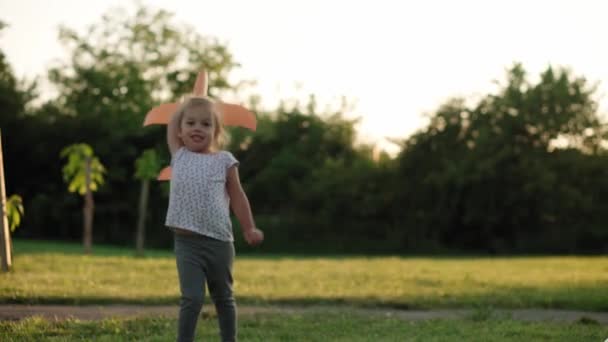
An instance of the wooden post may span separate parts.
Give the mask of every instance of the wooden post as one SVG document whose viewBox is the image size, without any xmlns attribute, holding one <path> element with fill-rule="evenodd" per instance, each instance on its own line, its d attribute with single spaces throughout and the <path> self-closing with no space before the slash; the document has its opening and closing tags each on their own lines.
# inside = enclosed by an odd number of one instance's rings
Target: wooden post
<svg viewBox="0 0 608 342">
<path fill-rule="evenodd" d="M 1 268 L 4 273 L 10 270 L 12 266 L 12 256 L 10 238 L 10 233 L 7 216 L 6 207 L 6 199 L 5 186 L 4 173 L 2 149 L 1 136 L 1 131 L 0 134 L 0 203 L 0 238 Z"/>
<path fill-rule="evenodd" d="M 145 220 L 147 204 L 149 196 L 149 185 L 150 181 L 147 179 L 141 181 L 142 186 L 140 194 L 139 210 L 138 221 L 136 231 L 136 255 L 143 256 L 144 252 L 145 230 Z"/>
</svg>

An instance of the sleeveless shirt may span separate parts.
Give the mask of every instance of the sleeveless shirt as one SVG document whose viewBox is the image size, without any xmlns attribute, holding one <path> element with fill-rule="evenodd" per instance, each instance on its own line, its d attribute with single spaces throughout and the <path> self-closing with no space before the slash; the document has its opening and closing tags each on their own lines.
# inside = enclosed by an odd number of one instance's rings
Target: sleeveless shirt
<svg viewBox="0 0 608 342">
<path fill-rule="evenodd" d="M 230 152 L 222 151 L 215 153 L 194 153 L 181 146 L 174 154 L 171 161 L 172 173 L 171 175 L 169 201 L 165 225 L 170 228 L 180 228 L 223 241 L 234 241 L 230 213 L 230 200 L 226 187 L 227 172 L 230 167 L 240 164 Z"/>
</svg>

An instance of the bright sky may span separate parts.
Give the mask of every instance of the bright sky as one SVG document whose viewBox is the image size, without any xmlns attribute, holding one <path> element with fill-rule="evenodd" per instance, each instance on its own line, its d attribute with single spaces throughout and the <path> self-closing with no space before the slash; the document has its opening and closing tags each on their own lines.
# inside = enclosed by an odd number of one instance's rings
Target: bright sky
<svg viewBox="0 0 608 342">
<path fill-rule="evenodd" d="M 398 150 L 385 137 L 405 138 L 426 123 L 423 114 L 434 111 L 440 103 L 453 96 L 475 97 L 493 91 L 493 80 L 502 79 L 505 69 L 518 60 L 534 76 L 549 65 L 567 67 L 592 82 L 600 82 L 598 97 L 602 113 L 608 113 L 608 47 L 606 43 L 608 2 L 603 0 L 515 0 L 507 1 L 459 0 L 396 1 L 392 0 L 256 0 L 196 0 L 140 0 L 141 4 L 174 12 L 176 22 L 192 25 L 203 35 L 214 36 L 226 43 L 242 67 L 238 72 L 238 78 L 258 80 L 257 90 L 271 109 L 280 100 L 314 93 L 321 103 L 335 103 L 344 95 L 357 105 L 352 115 L 361 117 L 360 136 L 364 141 L 375 141 L 390 153 Z M 67 56 L 58 42 L 58 25 L 62 24 L 79 31 L 100 21 L 101 15 L 114 7 L 134 8 L 134 3 L 121 0 L 86 1 L 78 0 L 0 0 L 0 19 L 9 25 L 0 36 L 0 45 L 19 78 L 43 76 L 53 60 Z"/>
</svg>

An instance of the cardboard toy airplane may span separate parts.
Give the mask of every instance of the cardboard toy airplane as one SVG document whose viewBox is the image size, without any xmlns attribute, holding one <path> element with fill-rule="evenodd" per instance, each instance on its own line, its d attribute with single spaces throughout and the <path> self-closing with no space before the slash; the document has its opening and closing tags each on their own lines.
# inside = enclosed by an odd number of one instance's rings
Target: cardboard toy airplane
<svg viewBox="0 0 608 342">
<path fill-rule="evenodd" d="M 217 101 L 214 103 L 222 118 L 223 124 L 230 126 L 240 126 L 255 131 L 256 129 L 256 118 L 254 114 L 242 106 L 235 104 L 231 104 Z M 143 125 L 146 126 L 154 124 L 168 124 L 171 117 L 179 108 L 180 103 L 165 103 L 151 109 L 146 115 Z M 205 70 L 201 70 L 198 75 L 193 90 L 193 97 L 207 97 L 207 74 Z M 159 180 L 169 180 L 171 176 L 171 167 L 169 166 L 161 170 L 157 178 Z"/>
</svg>

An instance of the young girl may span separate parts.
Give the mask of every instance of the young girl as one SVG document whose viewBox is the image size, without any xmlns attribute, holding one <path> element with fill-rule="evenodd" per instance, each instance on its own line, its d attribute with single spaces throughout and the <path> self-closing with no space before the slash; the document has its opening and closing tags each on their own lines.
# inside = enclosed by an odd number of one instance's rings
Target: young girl
<svg viewBox="0 0 608 342">
<path fill-rule="evenodd" d="M 229 212 L 231 207 L 241 226 L 245 240 L 251 245 L 262 243 L 263 233 L 255 225 L 248 200 L 241 186 L 237 168 L 238 162 L 230 152 L 221 150 L 223 128 L 220 115 L 210 99 L 203 97 L 194 97 L 187 100 L 172 117 L 167 127 L 167 141 L 172 157 L 171 163 L 172 169 L 168 210 L 165 225 L 174 231 L 174 245 L 181 295 L 178 328 L 178 341 L 192 341 L 204 299 L 206 282 L 216 308 L 222 341 L 236 341 L 236 306 L 232 288 L 232 267 L 234 255 L 233 235 Z"/>
</svg>

